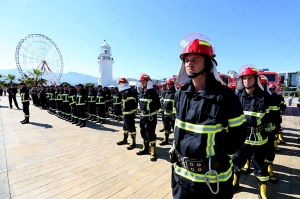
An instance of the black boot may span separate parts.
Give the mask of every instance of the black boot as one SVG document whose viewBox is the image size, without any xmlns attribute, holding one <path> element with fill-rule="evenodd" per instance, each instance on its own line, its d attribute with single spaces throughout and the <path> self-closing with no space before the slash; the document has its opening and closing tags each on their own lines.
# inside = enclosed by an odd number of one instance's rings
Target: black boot
<svg viewBox="0 0 300 199">
<path fill-rule="evenodd" d="M 83 120 L 79 119 L 78 120 L 78 124 L 77 122 L 76 126 L 81 126 L 83 122 Z"/>
<path fill-rule="evenodd" d="M 105 124 L 105 119 L 102 119 L 100 123 L 101 124 Z"/>
<path fill-rule="evenodd" d="M 136 154 L 139 155 L 146 155 L 147 154 L 148 156 L 149 152 L 149 142 L 145 140 L 144 139 L 143 149 L 137 152 Z"/>
<path fill-rule="evenodd" d="M 128 136 L 128 132 L 125 133 L 124 131 L 123 138 L 122 140 L 117 142 L 117 145 L 123 145 L 129 143 L 127 142 Z"/>
<path fill-rule="evenodd" d="M 77 124 L 78 122 L 78 118 L 74 118 L 74 119 L 72 123 L 73 124 Z"/>
<path fill-rule="evenodd" d="M 135 148 L 136 146 L 136 136 L 137 135 L 133 134 L 131 136 L 131 142 L 129 146 L 126 148 L 129 150 L 131 150 Z"/>
<path fill-rule="evenodd" d="M 163 141 L 158 144 L 160 145 L 168 145 L 169 143 L 168 144 L 169 133 L 167 130 L 165 133 L 164 140 Z"/>
<path fill-rule="evenodd" d="M 119 115 L 118 121 L 122 121 L 122 117 L 120 116 Z"/>
<path fill-rule="evenodd" d="M 20 123 L 24 122 L 26 120 L 26 116 L 24 119 L 25 120 L 20 121 Z"/>
<path fill-rule="evenodd" d="M 92 121 L 96 121 L 97 120 L 95 116 L 93 116 L 91 120 Z"/>
<path fill-rule="evenodd" d="M 82 120 L 82 125 L 81 123 L 80 128 L 85 127 L 86 127 L 86 120 Z"/>
<path fill-rule="evenodd" d="M 22 122 L 21 123 L 21 124 L 25 124 L 29 123 L 29 117 L 26 117 L 24 121 Z"/>
<path fill-rule="evenodd" d="M 273 164 L 269 163 L 267 163 L 267 167 L 269 175 L 269 181 L 274 184 L 278 183 L 277 182 L 277 178 L 274 176 L 273 169 Z"/>
<path fill-rule="evenodd" d="M 101 123 L 101 119 L 98 117 L 95 123 Z"/>
</svg>

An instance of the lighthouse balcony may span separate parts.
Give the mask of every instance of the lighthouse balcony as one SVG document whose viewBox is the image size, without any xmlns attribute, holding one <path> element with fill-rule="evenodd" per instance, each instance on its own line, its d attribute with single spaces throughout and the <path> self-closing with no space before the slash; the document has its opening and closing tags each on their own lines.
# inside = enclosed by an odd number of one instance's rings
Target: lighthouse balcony
<svg viewBox="0 0 300 199">
<path fill-rule="evenodd" d="M 109 60 L 113 60 L 113 58 L 109 56 L 99 56 L 98 59 L 104 59 Z"/>
</svg>

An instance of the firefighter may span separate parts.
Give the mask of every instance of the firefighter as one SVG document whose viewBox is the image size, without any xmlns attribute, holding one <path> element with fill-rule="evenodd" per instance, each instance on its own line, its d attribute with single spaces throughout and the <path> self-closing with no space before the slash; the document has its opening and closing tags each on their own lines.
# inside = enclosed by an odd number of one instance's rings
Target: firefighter
<svg viewBox="0 0 300 199">
<path fill-rule="evenodd" d="M 88 95 L 87 91 L 85 90 L 83 85 L 81 84 L 77 84 L 79 85 L 76 85 L 77 92 L 76 99 L 76 103 L 78 119 L 78 123 L 75 125 L 77 126 L 81 127 L 79 128 L 86 127 L 86 121 L 87 117 L 86 110 L 86 106 Z"/>
<path fill-rule="evenodd" d="M 212 45 L 204 35 L 198 34 L 191 34 L 182 39 L 180 43 L 181 51 L 180 59 L 182 60 L 181 68 L 178 76 L 177 83 L 183 86 L 177 90 L 174 101 L 176 113 L 173 148 L 170 150 L 171 162 L 173 163 L 172 176 L 172 191 L 174 199 L 193 198 L 205 199 L 210 198 L 226 199 L 233 197 L 232 178 L 232 162 L 229 156 L 233 154 L 242 147 L 246 137 L 245 120 L 242 108 L 237 98 L 234 94 L 227 86 L 223 85 L 217 71 L 215 57 Z"/>
<path fill-rule="evenodd" d="M 17 109 L 20 109 L 18 105 L 18 103 L 16 99 L 16 95 L 18 91 L 17 92 L 17 87 L 16 89 L 13 83 L 10 83 L 10 88 L 7 89 L 9 101 L 10 109 L 12 109 L 12 100 L 13 100 L 15 105 Z"/>
<path fill-rule="evenodd" d="M 164 140 L 158 144 L 162 145 L 167 145 L 170 132 L 171 132 L 171 128 L 174 129 L 174 123 L 175 119 L 174 110 L 174 99 L 176 90 L 175 89 L 175 82 L 173 78 L 168 78 L 166 83 L 167 87 L 167 88 L 164 95 L 163 104 L 164 116 L 163 121 L 165 134 L 164 136 Z"/>
<path fill-rule="evenodd" d="M 62 85 L 60 85 L 56 87 L 55 96 L 56 105 L 56 109 L 57 111 L 56 116 L 60 118 L 62 115 Z"/>
<path fill-rule="evenodd" d="M 150 160 L 155 162 L 156 158 L 156 136 L 155 132 L 157 121 L 157 112 L 160 108 L 160 101 L 159 96 L 156 91 L 153 87 L 153 84 L 151 80 L 149 75 L 145 74 L 142 74 L 139 79 L 140 80 L 142 89 L 140 91 L 139 95 L 140 115 L 140 130 L 141 136 L 143 139 L 143 149 L 137 152 L 137 155 L 142 155 L 149 154 L 149 144 L 150 146 L 151 150 Z"/>
<path fill-rule="evenodd" d="M 68 99 L 69 95 L 68 87 L 67 85 L 63 85 L 62 101 L 63 107 L 63 115 L 62 119 L 66 120 L 66 121 L 70 120 L 71 116 L 71 111 L 69 103 L 69 97 Z"/>
<path fill-rule="evenodd" d="M 103 90 L 102 91 L 102 86 L 100 85 L 98 85 L 97 90 L 96 102 L 97 110 L 97 119 L 96 123 L 105 124 L 105 104 L 106 96 Z"/>
<path fill-rule="evenodd" d="M 109 88 L 105 86 L 103 89 L 103 90 L 105 94 L 105 118 L 107 118 L 109 113 L 111 102 L 111 98 L 112 100 L 111 95 L 111 93 L 109 89 L 107 89 Z"/>
<path fill-rule="evenodd" d="M 49 113 L 52 114 L 56 114 L 56 106 L 55 93 L 56 95 L 55 86 L 53 85 L 51 85 L 49 89 L 49 94 L 50 92 L 49 97 L 50 106 Z"/>
<path fill-rule="evenodd" d="M 160 111 L 162 115 L 162 121 L 164 121 L 164 115 L 163 102 L 166 91 L 166 83 L 164 82 L 162 82 L 159 87 L 160 87 L 159 98 L 160 96 L 161 107 Z M 164 125 L 163 128 L 158 131 L 160 132 L 164 132 L 165 130 Z"/>
<path fill-rule="evenodd" d="M 266 131 L 268 131 L 268 133 L 267 153 L 265 161 L 266 162 L 269 175 L 269 181 L 272 183 L 277 183 L 277 179 L 274 175 L 273 170 L 273 162 L 275 158 L 275 150 L 274 143 L 276 142 L 275 137 L 275 135 L 277 135 L 279 131 L 280 117 L 280 109 L 279 104 L 280 106 L 280 100 L 279 96 L 275 93 L 274 94 L 270 92 L 268 85 L 268 80 L 266 76 L 262 75 L 260 75 L 260 82 L 264 89 L 271 97 L 270 103 L 272 104 L 268 107 L 270 114 L 274 118 L 271 123 L 267 127 Z"/>
<path fill-rule="evenodd" d="M 115 118 L 113 119 L 120 121 L 122 120 L 122 113 L 121 109 L 122 97 L 121 93 L 119 91 L 118 87 L 114 87 L 113 92 L 114 92 L 113 99 L 113 103 Z"/>
<path fill-rule="evenodd" d="M 234 83 L 229 83 L 228 86 L 233 92 L 235 92 L 236 86 Z"/>
<path fill-rule="evenodd" d="M 89 120 L 94 121 L 96 121 L 96 96 L 97 94 L 94 88 L 94 85 L 90 85 L 89 87 L 88 96 L 88 108 L 89 116 Z"/>
<path fill-rule="evenodd" d="M 254 166 L 254 172 L 253 172 L 257 179 L 259 187 L 259 192 L 258 194 L 260 198 L 267 198 L 266 192 L 267 186 L 267 181 L 269 180 L 269 176 L 265 162 L 267 154 L 268 140 L 268 134 L 266 128 L 272 120 L 271 116 L 269 113 L 269 108 L 271 105 L 271 101 L 270 94 L 264 91 L 263 87 L 260 83 L 259 77 L 259 73 L 255 66 L 249 64 L 241 67 L 239 80 L 237 86 L 236 94 L 238 97 L 240 102 L 243 106 L 245 117 L 246 115 L 247 133 L 247 138 L 244 144 L 244 147 L 234 154 L 233 158 L 235 177 L 233 182 L 235 191 L 239 186 L 240 169 L 247 173 L 250 169 L 250 165 L 251 159 Z"/>
<path fill-rule="evenodd" d="M 122 140 L 117 142 L 118 146 L 119 145 L 127 144 L 127 139 L 129 134 L 131 137 L 131 141 L 128 147 L 126 148 L 129 150 L 134 149 L 136 146 L 136 136 L 135 117 L 135 113 L 137 108 L 135 100 L 136 100 L 135 95 L 133 91 L 129 85 L 127 80 L 125 80 L 127 79 L 123 77 L 118 80 L 119 90 L 121 94 L 122 98 L 122 106 L 123 112 L 122 110 L 123 116 L 123 131 L 124 131 Z"/>
<path fill-rule="evenodd" d="M 76 124 L 78 123 L 78 119 L 76 103 L 76 97 L 77 93 L 74 88 L 73 86 L 69 85 L 68 88 L 68 97 L 69 105 L 71 113 L 71 117 L 68 121 L 73 123 L 71 124 Z"/>
<path fill-rule="evenodd" d="M 19 122 L 22 124 L 30 123 L 29 122 L 29 118 L 30 116 L 29 111 L 29 107 L 31 98 L 29 96 L 29 91 L 25 85 L 26 84 L 22 82 L 22 83 L 19 84 L 20 91 L 21 97 L 21 101 L 23 105 L 23 110 L 25 118 L 25 119 Z"/>
<path fill-rule="evenodd" d="M 39 95 L 40 104 L 42 109 L 46 110 L 47 106 L 47 91 L 45 86 L 42 86 L 40 90 Z"/>
</svg>

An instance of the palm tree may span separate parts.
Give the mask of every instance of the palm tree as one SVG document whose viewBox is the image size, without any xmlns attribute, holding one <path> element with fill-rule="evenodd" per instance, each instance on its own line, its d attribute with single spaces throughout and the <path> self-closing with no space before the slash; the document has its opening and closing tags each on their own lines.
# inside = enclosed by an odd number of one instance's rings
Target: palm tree
<svg viewBox="0 0 300 199">
<path fill-rule="evenodd" d="M 39 83 L 42 78 L 41 78 L 43 74 L 43 72 L 41 70 L 37 69 L 33 69 L 33 71 L 31 72 L 29 72 L 29 77 L 30 75 L 32 79 L 33 77 L 33 84 L 36 85 Z"/>
<path fill-rule="evenodd" d="M 9 83 L 12 83 L 15 79 L 15 75 L 11 74 L 6 75 L 8 76 L 3 76 L 5 77 L 5 81 Z"/>
<path fill-rule="evenodd" d="M 19 82 L 23 82 L 27 85 L 31 85 L 30 86 L 35 82 L 33 81 L 34 79 L 29 76 L 29 75 L 24 73 L 24 76 L 18 79 Z"/>
</svg>

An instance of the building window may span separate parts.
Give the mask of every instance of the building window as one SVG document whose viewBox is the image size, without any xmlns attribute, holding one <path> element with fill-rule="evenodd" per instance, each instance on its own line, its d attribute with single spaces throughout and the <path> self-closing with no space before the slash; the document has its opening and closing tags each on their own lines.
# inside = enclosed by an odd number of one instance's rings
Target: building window
<svg viewBox="0 0 300 199">
<path fill-rule="evenodd" d="M 105 48 L 104 53 L 106 53 L 107 55 L 108 51 L 107 48 L 106 50 Z"/>
</svg>

